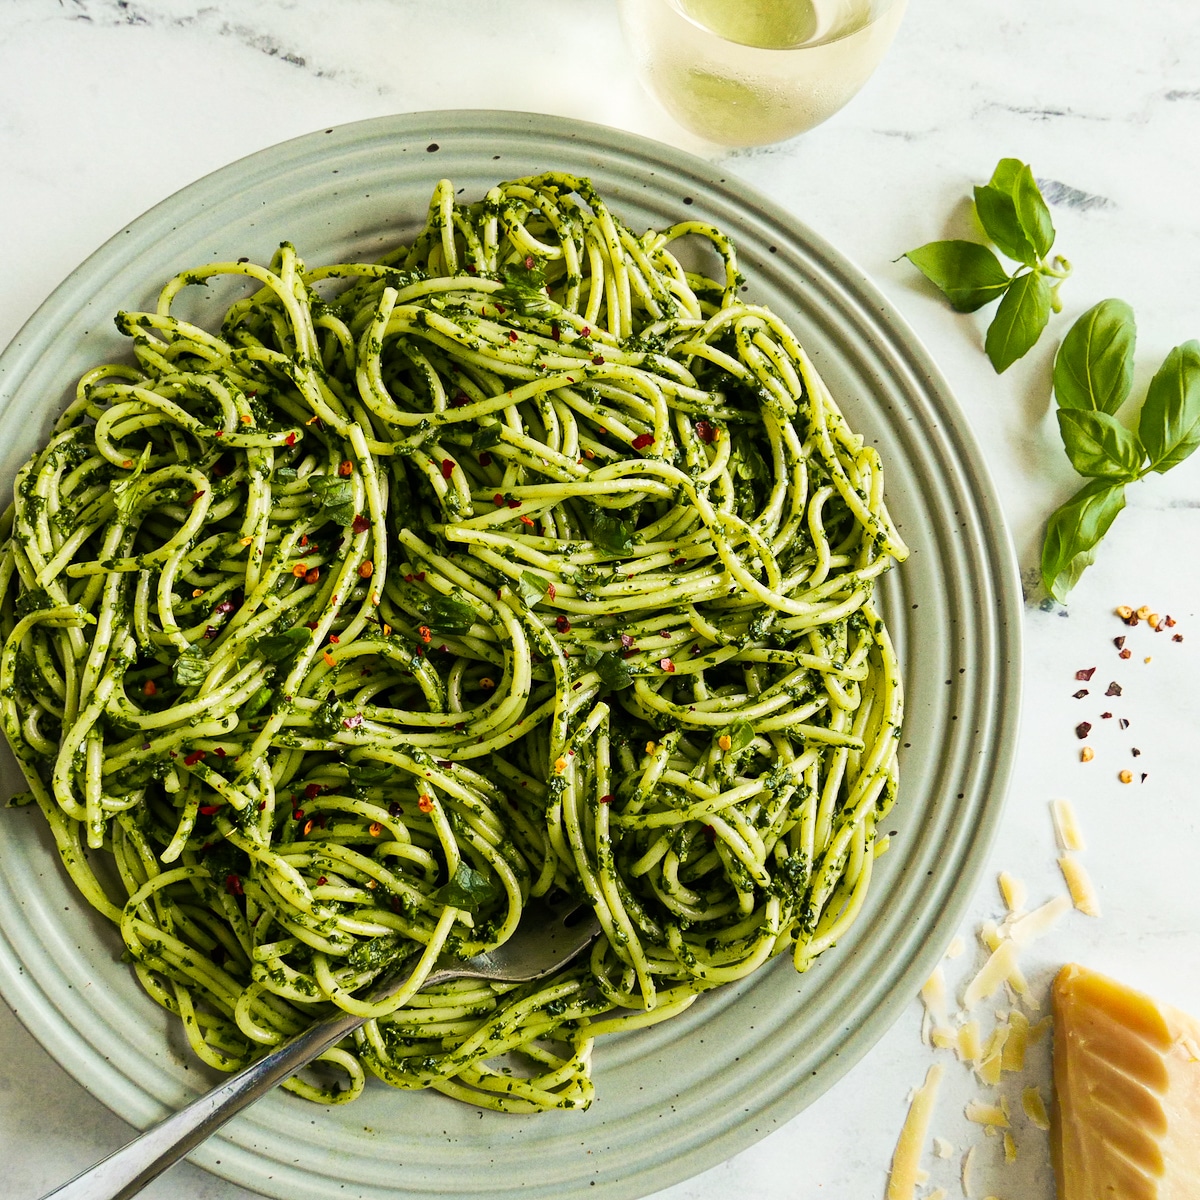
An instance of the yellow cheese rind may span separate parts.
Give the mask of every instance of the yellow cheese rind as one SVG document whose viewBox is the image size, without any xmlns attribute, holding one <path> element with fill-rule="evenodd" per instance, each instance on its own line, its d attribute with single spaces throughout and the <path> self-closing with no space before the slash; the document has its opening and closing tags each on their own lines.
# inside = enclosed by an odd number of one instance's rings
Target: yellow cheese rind
<svg viewBox="0 0 1200 1200">
<path fill-rule="evenodd" d="M 1051 1115 L 1051 1147 L 1061 1200 L 1088 1200 L 1111 1196 L 1126 1200 L 1181 1200 L 1200 1195 L 1200 1064 L 1186 1047 L 1188 1042 L 1200 1039 L 1200 1022 L 1117 982 L 1073 964 L 1061 969 L 1053 985 L 1055 1099 Z"/>
<path fill-rule="evenodd" d="M 943 1071 L 941 1064 L 934 1064 L 928 1070 L 925 1081 L 914 1094 L 893 1155 L 885 1200 L 912 1200 L 921 1175 L 920 1161 Z"/>
</svg>

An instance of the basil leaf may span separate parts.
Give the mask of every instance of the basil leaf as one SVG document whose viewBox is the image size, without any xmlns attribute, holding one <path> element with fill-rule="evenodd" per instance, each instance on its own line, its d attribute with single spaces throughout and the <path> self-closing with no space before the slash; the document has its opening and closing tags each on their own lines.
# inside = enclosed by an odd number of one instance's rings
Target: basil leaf
<svg viewBox="0 0 1200 1200">
<path fill-rule="evenodd" d="M 354 493 L 351 483 L 336 476 L 313 475 L 308 478 L 308 486 L 311 493 L 318 499 L 318 510 L 335 523 L 342 525 L 350 523 L 354 517 Z"/>
<path fill-rule="evenodd" d="M 1034 245 L 1024 230 L 1012 196 L 990 184 L 974 188 L 975 207 L 981 225 L 988 236 L 1005 255 L 1028 266 L 1035 266 L 1038 257 Z"/>
<path fill-rule="evenodd" d="M 522 571 L 518 581 L 518 593 L 528 608 L 532 608 L 545 599 L 549 590 L 549 584 L 547 580 L 529 571 Z"/>
<path fill-rule="evenodd" d="M 271 699 L 274 693 L 272 689 L 264 685 L 252 694 L 241 711 L 240 715 L 243 720 L 251 719 L 260 712 Z"/>
<path fill-rule="evenodd" d="M 382 784 L 396 777 L 398 769 L 391 764 L 373 760 L 348 763 L 348 774 L 351 782 L 364 787 Z"/>
<path fill-rule="evenodd" d="M 475 622 L 475 611 L 470 605 L 441 595 L 424 598 L 418 605 L 418 609 L 424 622 L 430 629 L 447 634 L 466 634 Z"/>
<path fill-rule="evenodd" d="M 474 912 L 498 897 L 501 889 L 496 881 L 460 862 L 453 877 L 434 894 L 434 901 L 443 905 Z"/>
<path fill-rule="evenodd" d="M 1054 392 L 1059 408 L 1090 409 L 1114 415 L 1128 396 L 1133 380 L 1136 326 L 1131 306 L 1118 299 L 1106 299 L 1085 312 L 1072 326 L 1064 338 L 1055 359 L 1053 378 Z"/>
<path fill-rule="evenodd" d="M 289 484 L 295 482 L 298 476 L 297 468 L 289 467 L 279 467 L 274 470 L 272 478 L 273 482 L 284 484 Z"/>
<path fill-rule="evenodd" d="M 591 541 L 599 548 L 618 555 L 627 555 L 633 550 L 633 536 L 635 528 L 635 518 L 614 516 L 607 510 L 595 506 L 591 513 Z"/>
<path fill-rule="evenodd" d="M 1139 434 L 1150 458 L 1150 469 L 1160 473 L 1168 470 L 1189 456 L 1200 443 L 1200 342 L 1191 340 L 1171 350 L 1151 381 L 1139 417 Z"/>
<path fill-rule="evenodd" d="M 1051 305 L 1051 288 L 1043 276 L 1032 271 L 1016 277 L 1004 295 L 986 334 L 985 350 L 997 373 L 1001 373 L 1031 349 L 1049 320 Z"/>
<path fill-rule="evenodd" d="M 753 728 L 748 722 L 740 721 L 729 727 L 724 731 L 731 739 L 731 751 L 736 752 L 744 749 L 751 744 L 755 736 Z"/>
<path fill-rule="evenodd" d="M 602 682 L 606 686 L 612 690 L 623 690 L 633 685 L 633 673 L 624 658 L 618 652 L 608 651 L 600 654 L 593 665 Z"/>
<path fill-rule="evenodd" d="M 470 444 L 472 450 L 478 452 L 486 451 L 498 444 L 501 440 L 502 427 L 500 421 L 489 421 L 481 424 L 473 435 Z"/>
<path fill-rule="evenodd" d="M 1038 258 L 1043 260 L 1054 243 L 1055 232 L 1050 212 L 1041 194 L 1030 168 L 1023 164 L 1016 176 L 1012 194 L 1017 218 L 1023 233 L 1029 240 Z"/>
<path fill-rule="evenodd" d="M 1024 165 L 1019 159 L 1008 157 L 999 160 L 990 180 L 990 185 L 1011 198 L 1015 193 L 1021 170 Z"/>
<path fill-rule="evenodd" d="M 1125 504 L 1124 484 L 1097 479 L 1089 483 L 1067 502 L 1053 513 L 1048 522 L 1043 546 L 1041 568 L 1043 583 L 1049 593 L 1061 602 L 1077 582 L 1082 573 L 1094 560 L 1095 548 Z"/>
<path fill-rule="evenodd" d="M 180 653 L 175 662 L 173 670 L 173 678 L 177 686 L 184 687 L 200 686 L 207 678 L 209 666 L 207 658 L 198 647 L 193 646 Z"/>
<path fill-rule="evenodd" d="M 501 270 L 506 285 L 494 294 L 494 300 L 505 302 L 513 306 L 522 316 L 553 316 L 561 310 L 545 292 L 545 274 L 540 266 L 527 267 L 523 264 L 508 264 Z"/>
<path fill-rule="evenodd" d="M 312 639 L 308 629 L 297 627 L 278 634 L 259 639 L 255 647 L 255 652 L 267 662 L 280 662 L 292 657 Z"/>
<path fill-rule="evenodd" d="M 992 251 L 979 243 L 962 240 L 949 240 L 928 243 L 904 255 L 945 295 L 956 312 L 971 312 L 1000 297 L 1010 283 L 1010 277 Z"/>
<path fill-rule="evenodd" d="M 1111 414 L 1089 410 L 1060 408 L 1057 413 L 1060 430 L 1067 454 L 1075 470 L 1082 476 L 1133 481 L 1137 477 L 1146 454 L 1137 436 Z"/>
</svg>

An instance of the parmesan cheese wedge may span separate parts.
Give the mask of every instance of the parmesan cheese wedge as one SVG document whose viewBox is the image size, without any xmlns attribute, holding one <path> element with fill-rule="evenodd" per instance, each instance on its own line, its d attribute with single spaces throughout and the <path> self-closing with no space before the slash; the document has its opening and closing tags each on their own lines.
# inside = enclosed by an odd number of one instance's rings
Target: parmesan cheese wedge
<svg viewBox="0 0 1200 1200">
<path fill-rule="evenodd" d="M 1073 963 L 1061 969 L 1053 986 L 1055 1100 L 1051 1115 L 1051 1144 L 1060 1200 L 1091 1200 L 1109 1196 L 1123 1200 L 1185 1200 L 1200 1195 L 1200 1063 L 1187 1046 L 1200 1041 L 1200 1021 Z"/>
</svg>

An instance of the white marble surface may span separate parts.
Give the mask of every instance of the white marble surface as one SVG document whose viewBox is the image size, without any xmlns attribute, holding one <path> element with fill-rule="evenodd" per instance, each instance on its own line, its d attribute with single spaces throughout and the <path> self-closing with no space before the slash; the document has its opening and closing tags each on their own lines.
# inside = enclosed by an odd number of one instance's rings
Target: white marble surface
<svg viewBox="0 0 1200 1200">
<path fill-rule="evenodd" d="M 0 15 L 0 345 L 77 262 L 137 213 L 195 178 L 243 154 L 319 127 L 397 111 L 474 106 L 542 111 L 612 124 L 715 158 L 796 214 L 866 268 L 928 345 L 953 385 L 999 485 L 1023 571 L 1032 571 L 1044 516 L 1074 488 L 1057 440 L 1047 387 L 1053 337 L 1001 378 L 981 354 L 982 319 L 953 315 L 896 256 L 921 242 L 970 230 L 964 198 L 1002 155 L 1020 156 L 1054 187 L 1058 246 L 1077 266 L 1050 334 L 1060 337 L 1074 316 L 1107 294 L 1127 298 L 1140 318 L 1139 387 L 1173 344 L 1200 334 L 1200 157 L 1200 20 L 1192 0 L 1133 5 L 1114 0 L 1054 0 L 1004 6 L 979 0 L 913 0 L 892 52 L 863 94 L 827 125 L 786 145 L 732 154 L 701 146 L 640 92 L 621 44 L 612 0 L 220 0 L 4 0 Z M 1130 503 L 1064 613 L 1027 606 L 1024 729 L 1002 829 L 963 930 L 1001 913 L 994 872 L 1005 867 L 1027 879 L 1035 903 L 1062 890 L 1046 804 L 1056 794 L 1074 800 L 1089 841 L 1085 859 L 1105 907 L 1098 921 L 1073 914 L 1024 957 L 1031 984 L 1043 998 L 1056 966 L 1071 958 L 1111 971 L 1200 1013 L 1200 833 L 1193 765 L 1196 757 L 1200 460 L 1132 489 Z M 915 1001 L 879 1045 L 822 1099 L 780 1131 L 722 1166 L 659 1194 L 658 1200 L 877 1198 L 911 1089 L 936 1056 L 919 1041 L 920 1009 Z M 0 1196 L 30 1200 L 122 1142 L 129 1129 L 74 1083 L 0 1005 Z M 998 1145 L 962 1119 L 963 1102 L 984 1090 L 945 1055 L 947 1074 L 933 1130 L 956 1146 L 954 1159 L 930 1162 L 935 1182 L 957 1197 L 960 1153 L 978 1143 L 973 1195 L 1046 1200 L 1054 1194 L 1043 1135 L 1017 1117 L 1018 1163 L 1006 1168 Z M 247 1200 L 247 1191 L 185 1164 L 146 1189 L 155 1200 Z M 1132 630 L 1133 658 L 1119 663 L 1110 639 L 1124 632 L 1111 608 L 1126 601 L 1174 614 L 1185 642 Z M 1097 698 L 1110 678 L 1124 683 L 1124 696 L 1107 703 L 1132 723 L 1123 734 L 1106 721 L 1093 764 L 1080 765 L 1073 724 L 1099 716 Z M 1045 1044 L 1016 1084 L 1049 1081 Z M 1091 697 L 1074 701 L 1076 669 L 1095 665 Z M 1148 772 L 1145 783 L 1121 786 L 1118 769 Z"/>
</svg>

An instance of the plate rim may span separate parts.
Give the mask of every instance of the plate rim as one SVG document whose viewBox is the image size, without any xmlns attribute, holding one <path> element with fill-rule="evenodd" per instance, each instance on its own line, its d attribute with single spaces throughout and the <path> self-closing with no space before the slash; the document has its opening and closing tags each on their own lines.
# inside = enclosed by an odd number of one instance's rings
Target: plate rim
<svg viewBox="0 0 1200 1200">
<path fill-rule="evenodd" d="M 996 750 L 983 807 L 984 818 L 974 829 L 946 903 L 930 924 L 930 936 L 893 980 L 881 1001 L 843 1042 L 836 1062 L 825 1070 L 825 1088 L 849 1070 L 899 1017 L 957 927 L 984 868 L 1003 813 L 1004 797 L 1013 768 L 1020 715 L 1022 661 L 1021 596 L 1016 556 L 991 474 L 954 395 L 931 355 L 896 308 L 858 265 L 782 206 L 738 178 L 735 171 L 655 141 L 603 125 L 544 114 L 482 109 L 451 109 L 381 116 L 316 130 L 242 156 L 175 191 L 116 232 L 66 276 L 24 322 L 0 357 L 0 411 L 8 410 L 25 373 L 42 357 L 41 341 L 53 330 L 59 310 L 67 305 L 78 280 L 124 258 L 125 241 L 136 229 L 155 229 L 177 209 L 228 179 L 238 179 L 335 134 L 340 141 L 373 132 L 412 139 L 422 128 L 434 132 L 557 135 L 644 161 L 648 166 L 665 166 L 794 234 L 810 252 L 837 270 L 839 282 L 893 334 L 892 348 L 923 381 L 943 414 L 959 420 L 944 421 L 940 430 L 968 475 L 960 481 L 975 501 L 986 537 L 975 553 L 985 558 L 998 591 L 997 669 L 1005 702 L 994 739 Z M 690 1151 L 685 1167 L 672 1157 L 636 1175 L 638 1192 L 595 1186 L 589 1195 L 638 1195 L 675 1183 L 730 1157 L 769 1132 L 772 1125 L 801 1111 L 784 1094 L 763 1105 L 699 1151 Z M 55 1021 L 15 1000 L 35 994 L 35 980 L 22 972 L 6 936 L 0 931 L 0 992 L 28 1030 L 84 1088 L 128 1120 L 129 1112 L 90 1082 L 96 1068 L 65 1043 L 85 1040 L 68 1022 L 56 1039 L 48 1029 Z M 192 1155 L 202 1165 L 244 1186 L 255 1186 L 225 1169 L 237 1144 L 222 1138 Z"/>
</svg>

